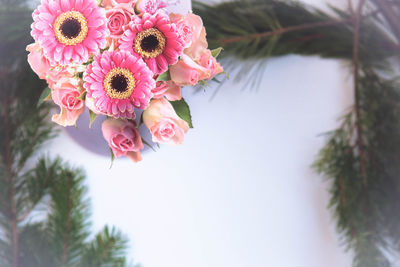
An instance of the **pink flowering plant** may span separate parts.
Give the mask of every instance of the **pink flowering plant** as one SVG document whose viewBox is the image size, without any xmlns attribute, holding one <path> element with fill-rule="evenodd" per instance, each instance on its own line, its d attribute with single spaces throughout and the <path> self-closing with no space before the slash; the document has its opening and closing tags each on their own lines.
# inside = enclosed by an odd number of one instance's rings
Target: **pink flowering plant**
<svg viewBox="0 0 400 267">
<path fill-rule="evenodd" d="M 149 145 L 141 136 L 140 125 L 145 126 L 151 134 L 153 143 L 174 145 L 182 144 L 186 133 L 193 127 L 189 107 L 182 97 L 182 87 L 206 83 L 217 75 L 223 73 L 223 69 L 216 59 L 222 48 L 209 50 L 206 36 L 206 30 L 200 17 L 192 13 L 184 14 L 172 14 L 165 9 L 172 2 L 167 0 L 43 0 L 33 13 L 32 34 L 35 42 L 27 47 L 29 63 L 36 74 L 47 81 L 48 86 L 42 94 L 39 104 L 46 100 L 53 101 L 59 108 L 59 113 L 53 114 L 52 121 L 63 126 L 75 126 L 78 119 L 87 107 L 90 115 L 89 128 L 98 115 L 103 117 L 102 131 L 113 157 L 128 157 L 135 163 L 142 159 L 140 151 L 144 149 L 144 144 Z"/>
</svg>

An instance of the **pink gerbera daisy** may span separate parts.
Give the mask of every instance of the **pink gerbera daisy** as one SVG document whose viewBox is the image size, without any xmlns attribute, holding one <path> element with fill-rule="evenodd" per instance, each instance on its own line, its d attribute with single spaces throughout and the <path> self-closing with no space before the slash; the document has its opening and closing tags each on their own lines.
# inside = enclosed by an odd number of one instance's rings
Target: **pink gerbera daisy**
<svg viewBox="0 0 400 267">
<path fill-rule="evenodd" d="M 184 46 L 175 24 L 170 22 L 169 18 L 164 12 L 159 12 L 151 16 L 149 13 L 144 13 L 142 17 L 137 17 L 132 21 L 129 24 L 128 28 L 120 40 L 120 49 L 136 54 L 142 57 L 151 70 L 156 74 L 160 74 L 168 70 L 168 66 L 174 64 L 178 61 L 178 57 L 183 53 Z"/>
<path fill-rule="evenodd" d="M 63 65 L 69 64 L 72 62 L 79 64 L 87 62 L 91 54 L 98 54 L 101 48 L 105 48 L 107 44 L 106 39 L 108 32 L 106 25 L 106 18 L 103 9 L 98 7 L 95 0 L 42 0 L 40 6 L 34 11 L 33 16 L 34 21 L 31 26 L 32 30 L 31 33 L 34 39 L 38 41 L 43 50 L 46 57 L 52 62 Z"/>
<path fill-rule="evenodd" d="M 134 107 L 141 109 L 145 109 L 149 104 L 155 84 L 152 73 L 140 57 L 125 51 L 119 51 L 109 52 L 107 51 L 102 54 L 95 57 L 93 63 L 88 66 L 84 76 L 84 87 L 86 88 L 88 97 L 93 98 L 96 108 L 101 112 L 117 118 L 135 119 Z"/>
</svg>

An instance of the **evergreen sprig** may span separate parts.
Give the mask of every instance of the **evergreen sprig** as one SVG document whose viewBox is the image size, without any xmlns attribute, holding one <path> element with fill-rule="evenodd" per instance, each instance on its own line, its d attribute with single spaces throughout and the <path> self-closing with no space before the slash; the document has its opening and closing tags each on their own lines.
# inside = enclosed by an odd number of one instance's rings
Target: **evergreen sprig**
<svg viewBox="0 0 400 267">
<path fill-rule="evenodd" d="M 53 160 L 43 157 L 35 162 L 34 156 L 45 142 L 56 136 L 57 132 L 49 118 L 50 106 L 44 103 L 38 108 L 36 104 L 45 85 L 30 68 L 26 60 L 25 46 L 33 41 L 30 36 L 31 12 L 25 0 L 0 0 L 0 180 L 0 266 L 9 267 L 92 267 L 127 266 L 125 255 L 127 240 L 120 232 L 113 228 L 110 230 L 106 227 L 91 239 L 89 201 L 86 194 L 87 189 L 84 184 L 85 176 L 81 169 L 73 168 L 58 158 Z"/>
<path fill-rule="evenodd" d="M 390 266 L 389 262 L 385 255 L 390 251 L 399 251 L 400 233 L 400 217 L 395 211 L 400 208 L 400 182 L 398 178 L 400 171 L 400 123 L 400 85 L 398 81 L 390 80 L 384 80 L 371 71 L 365 71 L 360 79 L 361 121 L 362 121 L 366 170 L 365 177 L 361 170 L 356 132 L 357 122 L 352 109 L 342 120 L 342 124 L 340 128 L 328 134 L 328 143 L 322 150 L 314 166 L 322 174 L 332 181 L 330 205 L 334 212 L 338 222 L 338 227 L 350 248 L 355 252 L 355 266 Z"/>
<path fill-rule="evenodd" d="M 234 0 L 211 6 L 199 3 L 195 4 L 195 13 L 201 15 L 207 28 L 208 38 L 212 46 L 223 46 L 229 70 L 239 65 L 242 76 L 252 81 L 251 86 L 262 74 L 261 65 L 270 57 L 290 54 L 311 55 L 348 60 L 349 70 L 353 74 L 355 103 L 343 118 L 340 128 L 327 134 L 328 141 L 314 164 L 317 171 L 332 182 L 330 206 L 334 211 L 339 231 L 347 245 L 354 253 L 353 267 L 390 267 L 400 251 L 400 217 L 397 213 L 400 203 L 400 127 L 400 85 L 397 72 L 400 50 L 400 2 L 383 0 L 361 0 L 355 8 L 349 0 L 349 10 L 331 9 L 331 15 L 306 5 L 291 1 L 271 0 Z"/>
<path fill-rule="evenodd" d="M 207 38 L 211 47 L 224 47 L 223 57 L 232 56 L 239 59 L 259 59 L 290 54 L 311 55 L 317 55 L 328 58 L 339 58 L 348 59 L 352 57 L 353 37 L 353 19 L 352 14 L 332 7 L 333 16 L 322 11 L 301 3 L 292 1 L 266 0 L 234 0 L 215 5 L 209 5 L 198 2 L 194 2 L 194 12 L 201 16 L 207 29 Z M 364 7 L 369 10 L 362 15 L 360 38 L 360 56 L 366 61 L 374 63 L 395 55 L 399 55 L 400 47 L 394 42 L 391 34 L 382 30 L 377 18 L 376 10 L 372 6 Z"/>
</svg>

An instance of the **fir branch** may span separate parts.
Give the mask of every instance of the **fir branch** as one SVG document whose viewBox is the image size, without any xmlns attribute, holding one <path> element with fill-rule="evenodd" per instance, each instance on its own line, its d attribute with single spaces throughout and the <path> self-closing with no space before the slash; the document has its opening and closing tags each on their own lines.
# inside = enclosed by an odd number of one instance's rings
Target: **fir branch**
<svg viewBox="0 0 400 267">
<path fill-rule="evenodd" d="M 320 153 L 319 157 L 314 165 L 317 171 L 333 181 L 330 205 L 334 210 L 338 223 L 338 228 L 343 235 L 347 244 L 355 252 L 354 266 L 361 267 L 369 266 L 373 267 L 388 266 L 389 262 L 385 255 L 388 251 L 397 250 L 400 239 L 399 216 L 393 214 L 393 210 L 398 209 L 400 198 L 400 182 L 397 178 L 400 168 L 400 158 L 397 153 L 400 149 L 400 127 L 396 122 L 400 120 L 400 95 L 398 82 L 393 80 L 383 80 L 372 70 L 368 68 L 363 68 L 359 78 L 359 119 L 357 120 L 355 114 L 355 109 L 352 109 L 339 129 L 330 134 L 329 142 Z M 364 147 L 366 174 L 364 178 L 361 170 L 357 138 L 358 132 L 353 130 L 360 121 L 365 129 L 363 135 L 366 140 Z M 362 182 L 365 177 L 366 181 Z"/>
<path fill-rule="evenodd" d="M 398 80 L 382 79 L 383 75 L 391 77 L 386 72 L 392 70 L 390 59 L 399 58 L 400 45 L 393 38 L 399 25 L 386 26 L 393 14 L 399 21 L 400 2 L 391 2 L 391 15 L 386 15 L 372 3 L 366 0 L 361 0 L 356 9 L 350 7 L 348 12 L 332 8 L 336 15 L 332 16 L 308 6 L 294 2 L 274 0 L 235 0 L 211 6 L 195 3 L 195 13 L 201 14 L 206 26 L 211 47 L 225 44 L 225 55 L 234 67 L 239 65 L 237 60 L 249 60 L 240 63 L 242 67 L 240 74 L 250 80 L 247 84 L 256 86 L 263 69 L 258 68 L 268 57 L 290 54 L 311 55 L 348 60 L 352 65 L 355 101 L 354 106 L 344 118 L 340 127 L 329 134 L 329 139 L 314 165 L 319 172 L 332 181 L 330 208 L 334 210 L 339 231 L 348 246 L 354 253 L 353 265 L 357 267 L 378 267 L 391 266 L 387 256 L 400 251 L 400 217 L 392 213 L 400 208 L 400 181 L 396 178 L 400 172 L 400 125 L 400 93 Z M 377 2 L 388 4 L 386 0 L 373 0 Z M 347 23 L 332 23 L 343 20 Z"/>
<path fill-rule="evenodd" d="M 82 185 L 84 177 L 81 169 L 72 169 L 68 167 L 63 167 L 59 174 L 59 178 L 51 183 L 50 193 L 52 201 L 50 204 L 51 210 L 46 229 L 52 237 L 53 246 L 55 255 L 59 255 L 57 261 L 59 266 L 67 266 L 78 261 L 79 256 L 82 245 L 89 235 L 89 224 L 87 220 L 89 215 L 89 208 L 87 200 L 85 196 L 86 192 L 86 188 Z"/>
<path fill-rule="evenodd" d="M 49 119 L 50 106 L 46 104 L 36 107 L 37 100 L 45 85 L 30 68 L 26 60 L 25 46 L 32 41 L 29 34 L 31 21 L 31 10 L 27 9 L 26 0 L 0 0 L 0 35 L 5 36 L 0 45 L 0 121 L 0 199 L 0 266 L 27 267 L 50 267 L 61 266 L 88 267 L 80 264 L 85 250 L 88 246 L 89 226 L 89 205 L 84 184 L 85 177 L 82 170 L 70 167 L 59 159 L 51 160 L 44 158 L 39 159 L 36 166 L 32 166 L 32 157 L 44 144 L 58 133 Z M 117 266 L 125 266 L 124 251 L 117 235 L 113 231 L 109 237 L 115 237 L 118 242 L 98 245 L 99 250 L 112 251 L 104 256 L 109 263 L 122 263 Z"/>
<path fill-rule="evenodd" d="M 12 259 L 11 263 L 13 267 L 18 267 L 18 223 L 17 219 L 16 198 L 15 190 L 14 185 L 14 179 L 16 174 L 13 169 L 11 146 L 10 126 L 8 114 L 10 113 L 9 104 L 8 100 L 4 98 L 3 105 L 3 113 L 4 123 L 5 149 L 5 164 L 7 168 L 8 184 L 9 184 L 8 188 L 9 208 L 8 207 L 9 215 L 11 232 L 13 249 Z"/>
<path fill-rule="evenodd" d="M 51 242 L 43 224 L 44 223 L 38 222 L 36 223 L 30 223 L 25 226 L 21 229 L 20 238 L 20 249 L 23 253 L 20 254 L 19 262 L 21 267 L 53 267 L 57 266 L 55 262 L 54 255 L 50 252 L 52 252 Z"/>
<path fill-rule="evenodd" d="M 391 29 L 393 33 L 397 39 L 397 44 L 399 44 L 400 42 L 400 31 L 399 18 L 399 14 L 396 15 L 394 11 L 393 12 L 393 7 L 395 6 L 392 2 L 392 4 L 386 0 L 372 0 L 375 4 L 380 10 L 384 15 L 385 18 L 390 26 Z"/>
<path fill-rule="evenodd" d="M 290 54 L 311 55 L 318 55 L 322 57 L 352 59 L 353 37 L 352 16 L 346 12 L 333 8 L 334 16 L 329 15 L 319 10 L 297 2 L 274 0 L 235 0 L 214 5 L 208 5 L 194 1 L 194 12 L 202 17 L 207 30 L 207 36 L 210 47 L 224 46 L 224 52 L 222 56 L 227 57 L 231 56 L 235 59 L 244 60 L 256 59 L 260 60 L 275 56 Z M 360 57 L 372 64 L 382 65 L 382 60 L 399 54 L 399 48 L 392 38 L 376 24 L 376 11 L 374 10 L 362 17 L 360 22 L 362 29 L 359 36 L 360 43 L 359 50 Z M 242 69 L 247 75 L 251 72 Z"/>
<path fill-rule="evenodd" d="M 62 266 L 64 267 L 66 263 L 68 254 L 68 245 L 70 236 L 71 226 L 71 221 L 72 201 L 72 197 L 70 193 L 71 187 L 71 182 L 70 178 L 71 178 L 68 174 L 68 183 L 67 188 L 65 188 L 69 193 L 69 197 L 67 203 L 67 213 L 66 211 L 67 217 L 65 229 L 63 243 L 63 249 L 61 265 Z"/>
<path fill-rule="evenodd" d="M 102 232 L 96 235 L 95 239 L 89 244 L 83 253 L 81 261 L 79 266 L 92 267 L 112 266 L 116 267 L 121 266 L 126 266 L 126 261 L 123 256 L 126 249 L 127 242 L 120 232 L 119 232 L 114 228 L 111 229 L 111 233 L 107 226 L 105 227 Z"/>
<path fill-rule="evenodd" d="M 364 149 L 363 132 L 361 119 L 360 112 L 360 103 L 359 72 L 359 45 L 360 21 L 363 7 L 366 1 L 367 0 L 360 0 L 357 9 L 356 13 L 353 14 L 354 35 L 353 40 L 353 56 L 352 60 L 353 64 L 353 74 L 354 88 L 355 110 L 355 115 L 357 135 L 357 143 L 359 156 L 360 168 L 363 183 L 366 187 L 367 180 L 366 175 L 366 167 Z"/>
<path fill-rule="evenodd" d="M 59 176 L 59 171 L 62 166 L 62 161 L 58 158 L 52 161 L 48 159 L 44 158 L 40 158 L 37 163 L 35 167 L 23 175 L 23 180 L 20 186 L 21 196 L 21 200 L 24 204 L 24 208 L 22 211 L 22 215 L 18 219 L 19 222 L 25 221 L 31 214 L 35 209 L 39 209 L 42 201 L 45 195 L 49 193 L 49 189 L 53 181 L 53 178 Z"/>
<path fill-rule="evenodd" d="M 343 24 L 351 22 L 351 20 L 349 19 L 342 19 L 340 20 L 335 20 L 324 22 L 311 23 L 281 28 L 277 30 L 258 33 L 253 34 L 234 37 L 233 37 L 229 39 L 220 39 L 219 41 L 222 45 L 226 45 L 243 41 L 247 39 L 255 39 L 264 38 L 276 35 L 280 35 L 288 32 L 305 30 L 315 28 L 321 27 L 325 27 L 335 25 Z"/>
</svg>

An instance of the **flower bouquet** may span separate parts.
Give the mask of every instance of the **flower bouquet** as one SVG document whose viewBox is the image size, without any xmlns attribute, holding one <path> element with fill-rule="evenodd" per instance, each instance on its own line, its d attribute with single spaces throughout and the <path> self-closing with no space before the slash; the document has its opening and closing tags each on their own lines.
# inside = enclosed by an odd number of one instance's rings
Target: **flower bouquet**
<svg viewBox="0 0 400 267">
<path fill-rule="evenodd" d="M 102 133 L 110 148 L 112 158 L 125 156 L 137 162 L 142 159 L 140 151 L 145 148 L 143 144 L 150 145 L 141 136 L 137 126 L 144 124 L 150 132 L 153 142 L 163 144 L 182 144 L 184 136 L 192 125 L 189 107 L 181 95 L 181 87 L 189 85 L 203 84 L 224 71 L 216 59 L 222 48 L 209 50 L 204 26 L 200 17 L 189 12 L 185 15 L 170 13 L 164 8 L 174 3 L 163 0 L 42 0 L 38 8 L 33 12 L 32 35 L 36 42 L 27 46 L 29 64 L 40 78 L 46 80 L 48 84 L 39 101 L 51 100 L 60 107 L 60 112 L 52 116 L 53 121 L 63 126 L 75 126 L 77 120 L 87 106 L 90 116 L 89 128 L 98 115 L 106 117 L 102 125 Z M 135 116 L 141 112 L 141 116 Z"/>
</svg>

